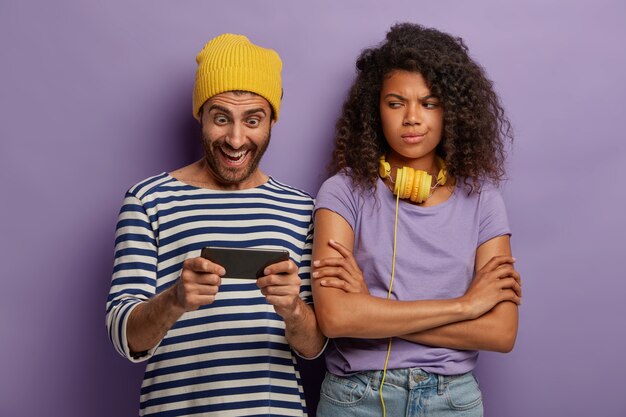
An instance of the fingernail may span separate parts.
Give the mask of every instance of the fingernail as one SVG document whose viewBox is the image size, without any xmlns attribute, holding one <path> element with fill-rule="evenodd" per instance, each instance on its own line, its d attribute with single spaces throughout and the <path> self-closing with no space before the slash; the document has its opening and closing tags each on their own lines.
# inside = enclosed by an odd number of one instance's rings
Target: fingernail
<svg viewBox="0 0 626 417">
<path fill-rule="evenodd" d="M 335 242 L 333 239 L 329 239 L 329 243 L 332 244 L 336 243 Z"/>
<path fill-rule="evenodd" d="M 326 286 L 326 281 L 323 280 L 320 282 L 321 286 Z"/>
<path fill-rule="evenodd" d="M 270 273 L 270 271 L 267 267 L 264 271 L 264 275 L 269 275 Z"/>
<path fill-rule="evenodd" d="M 312 275 L 313 278 L 314 276 L 314 278 L 318 276 L 320 274 L 318 272 L 314 272 Z"/>
<path fill-rule="evenodd" d="M 313 262 L 314 266 L 319 266 L 320 262 L 321 261 L 317 260 Z"/>
</svg>

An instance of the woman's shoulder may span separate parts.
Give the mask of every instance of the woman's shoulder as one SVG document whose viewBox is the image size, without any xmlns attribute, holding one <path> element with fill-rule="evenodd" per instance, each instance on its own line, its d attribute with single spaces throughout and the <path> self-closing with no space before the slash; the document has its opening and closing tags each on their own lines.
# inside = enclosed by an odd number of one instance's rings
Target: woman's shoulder
<svg viewBox="0 0 626 417">
<path fill-rule="evenodd" d="M 476 183 L 469 181 L 465 181 L 461 180 L 457 180 L 455 194 L 456 207 L 460 204 L 465 210 L 469 210 L 473 207 L 481 211 L 490 211 L 495 208 L 504 207 L 504 202 L 501 185 L 487 180 L 480 180 Z"/>
<path fill-rule="evenodd" d="M 462 192 L 458 194 L 464 195 L 469 205 L 476 206 L 478 210 L 486 215 L 495 212 L 506 212 L 506 208 L 503 195 L 502 184 L 487 180 L 479 180 L 478 184 L 474 185 L 473 189 L 467 188 L 468 192 Z"/>
<path fill-rule="evenodd" d="M 319 194 L 328 190 L 336 190 L 340 189 L 347 190 L 351 190 L 355 188 L 353 181 L 350 176 L 349 172 L 341 171 L 336 173 L 325 180 L 322 184 L 318 193 Z"/>
<path fill-rule="evenodd" d="M 480 198 L 487 196 L 498 195 L 502 193 L 502 185 L 486 179 L 478 179 L 475 183 L 470 179 L 465 179 L 461 178 L 456 180 L 456 186 L 459 191 L 469 197 Z"/>
<path fill-rule="evenodd" d="M 342 171 L 333 175 L 324 181 L 319 190 L 316 197 L 316 202 L 323 202 L 339 200 L 352 205 L 358 205 L 358 202 L 362 200 L 363 190 L 359 187 L 356 184 L 347 172 Z"/>
</svg>

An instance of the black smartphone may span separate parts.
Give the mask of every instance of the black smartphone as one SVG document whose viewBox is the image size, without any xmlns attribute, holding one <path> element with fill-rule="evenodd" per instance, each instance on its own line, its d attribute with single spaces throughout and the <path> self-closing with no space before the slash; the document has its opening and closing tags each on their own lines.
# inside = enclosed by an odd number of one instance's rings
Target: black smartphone
<svg viewBox="0 0 626 417">
<path fill-rule="evenodd" d="M 225 268 L 226 272 L 224 278 L 256 279 L 264 275 L 264 269 L 269 265 L 289 259 L 289 254 L 287 250 L 252 248 L 228 248 L 207 246 L 202 249 L 201 256 Z"/>
</svg>

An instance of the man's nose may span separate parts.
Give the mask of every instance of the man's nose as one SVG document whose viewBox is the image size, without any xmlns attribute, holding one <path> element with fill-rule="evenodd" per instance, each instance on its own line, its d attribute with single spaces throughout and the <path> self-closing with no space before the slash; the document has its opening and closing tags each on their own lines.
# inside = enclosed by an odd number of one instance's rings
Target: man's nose
<svg viewBox="0 0 626 417">
<path fill-rule="evenodd" d="M 235 123 L 232 126 L 228 134 L 225 142 L 235 150 L 240 148 L 244 145 L 245 141 L 244 134 L 242 127 Z"/>
</svg>

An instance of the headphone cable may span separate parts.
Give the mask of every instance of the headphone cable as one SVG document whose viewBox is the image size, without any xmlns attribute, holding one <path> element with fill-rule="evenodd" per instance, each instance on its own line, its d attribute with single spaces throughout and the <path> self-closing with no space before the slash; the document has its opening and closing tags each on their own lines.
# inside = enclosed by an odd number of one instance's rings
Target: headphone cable
<svg viewBox="0 0 626 417">
<path fill-rule="evenodd" d="M 393 249 L 391 275 L 389 287 L 387 296 L 387 300 L 390 300 L 393 285 L 395 272 L 395 268 L 397 233 L 398 218 L 399 200 L 399 192 L 396 199 L 394 226 Z M 388 346 L 379 390 L 379 395 L 383 413 L 383 417 L 386 417 L 386 409 L 382 391 L 386 375 L 387 368 L 391 350 L 392 344 L 392 337 L 390 337 L 388 341 Z"/>
</svg>

